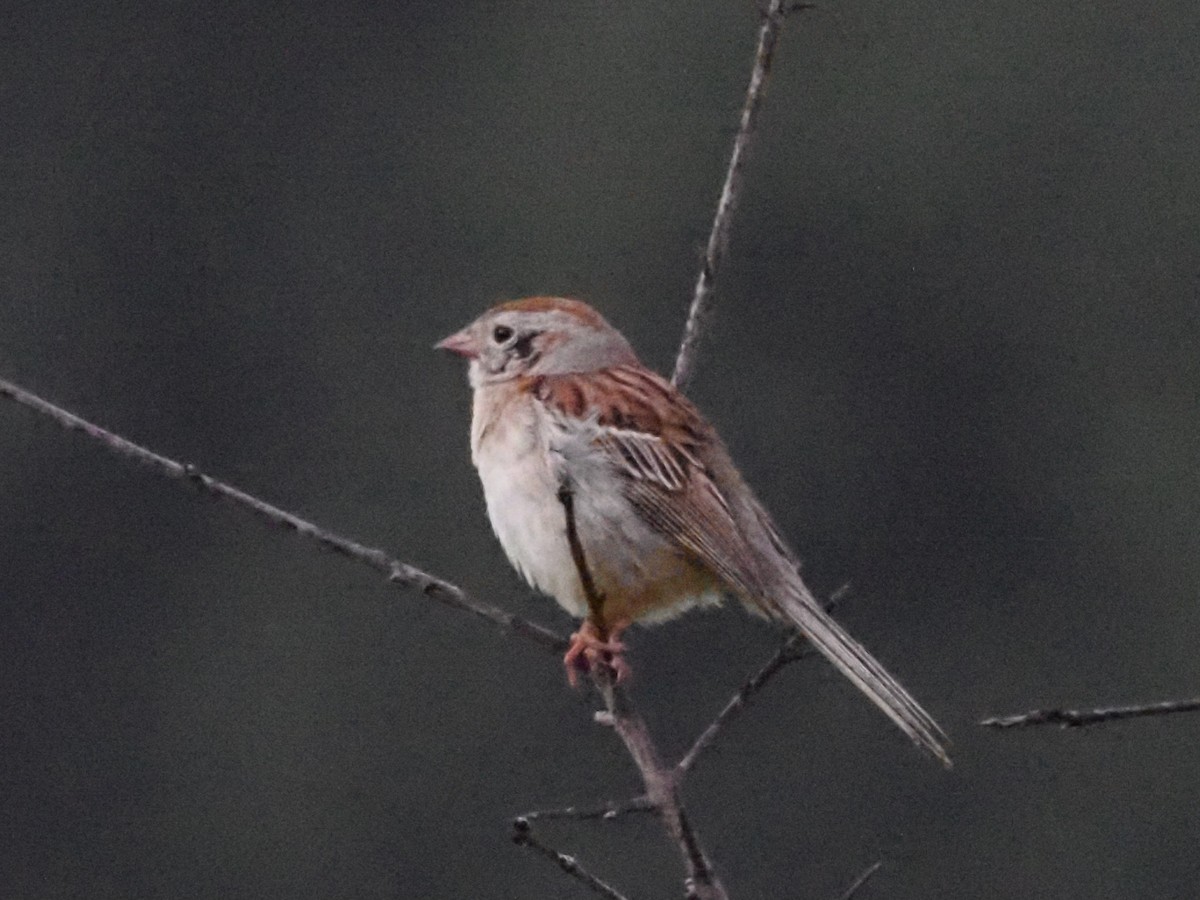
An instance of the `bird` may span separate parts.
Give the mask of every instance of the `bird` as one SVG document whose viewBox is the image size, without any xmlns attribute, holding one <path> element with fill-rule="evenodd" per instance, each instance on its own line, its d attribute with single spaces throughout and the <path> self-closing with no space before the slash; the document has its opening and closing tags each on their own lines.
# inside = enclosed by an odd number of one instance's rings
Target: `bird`
<svg viewBox="0 0 1200 900">
<path fill-rule="evenodd" d="M 691 607 L 737 597 L 751 612 L 796 629 L 917 745 L 950 767 L 946 734 L 900 683 L 822 607 L 800 576 L 800 562 L 736 466 L 716 430 L 680 390 L 641 362 L 627 339 L 587 302 L 567 297 L 535 296 L 499 303 L 434 346 L 466 359 L 472 391 L 471 457 L 482 484 L 488 519 L 507 557 L 522 579 L 583 621 L 563 659 L 573 685 L 576 672 L 604 662 L 619 680 L 628 673 L 620 637 L 629 624 L 662 622 Z"/>
</svg>

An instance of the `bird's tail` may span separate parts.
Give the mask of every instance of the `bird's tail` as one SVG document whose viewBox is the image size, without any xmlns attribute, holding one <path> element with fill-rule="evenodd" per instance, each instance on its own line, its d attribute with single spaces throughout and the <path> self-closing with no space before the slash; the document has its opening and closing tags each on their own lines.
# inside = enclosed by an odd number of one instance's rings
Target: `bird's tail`
<svg viewBox="0 0 1200 900">
<path fill-rule="evenodd" d="M 875 658 L 840 626 L 815 600 L 801 583 L 782 593 L 783 597 L 770 604 L 779 615 L 798 627 L 808 640 L 882 710 L 920 747 L 935 756 L 949 769 L 952 764 L 945 748 L 948 739 L 936 722 Z"/>
</svg>

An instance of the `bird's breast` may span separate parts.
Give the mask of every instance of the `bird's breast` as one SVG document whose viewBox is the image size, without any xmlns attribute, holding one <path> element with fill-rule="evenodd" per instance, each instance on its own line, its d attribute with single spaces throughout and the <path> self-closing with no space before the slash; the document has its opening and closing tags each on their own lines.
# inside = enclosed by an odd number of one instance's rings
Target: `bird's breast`
<svg viewBox="0 0 1200 900">
<path fill-rule="evenodd" d="M 680 549 L 646 523 L 629 502 L 620 470 L 596 443 L 585 422 L 564 423 L 553 421 L 531 400 L 518 394 L 492 396 L 477 390 L 472 433 L 472 455 L 483 486 L 488 515 L 494 531 L 512 565 L 533 587 L 554 597 L 570 613 L 582 617 L 590 611 L 567 537 L 565 512 L 558 494 L 564 480 L 571 486 L 576 528 L 590 573 L 602 597 L 606 620 L 665 618 L 694 601 L 716 599 L 714 578 Z"/>
<path fill-rule="evenodd" d="M 565 513 L 557 497 L 558 484 L 549 464 L 544 436 L 532 401 L 497 391 L 491 396 L 485 390 L 477 391 L 472 431 L 472 458 L 481 479 L 490 523 L 507 557 L 519 574 L 536 589 L 552 596 L 572 614 L 584 616 L 588 608 L 567 542 Z"/>
</svg>

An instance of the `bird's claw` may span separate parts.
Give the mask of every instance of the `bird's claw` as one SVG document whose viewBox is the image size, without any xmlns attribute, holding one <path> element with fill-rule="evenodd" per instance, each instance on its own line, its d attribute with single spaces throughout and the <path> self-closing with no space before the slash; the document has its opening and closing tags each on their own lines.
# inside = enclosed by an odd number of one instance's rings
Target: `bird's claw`
<svg viewBox="0 0 1200 900">
<path fill-rule="evenodd" d="M 621 623 L 605 633 L 590 620 L 585 620 L 578 631 L 571 635 L 570 645 L 563 659 L 569 684 L 574 688 L 578 686 L 578 673 L 591 671 L 594 666 L 606 666 L 612 671 L 615 682 L 619 684 L 630 677 L 631 671 L 622 654 L 625 648 L 618 638 L 628 623 Z"/>
</svg>

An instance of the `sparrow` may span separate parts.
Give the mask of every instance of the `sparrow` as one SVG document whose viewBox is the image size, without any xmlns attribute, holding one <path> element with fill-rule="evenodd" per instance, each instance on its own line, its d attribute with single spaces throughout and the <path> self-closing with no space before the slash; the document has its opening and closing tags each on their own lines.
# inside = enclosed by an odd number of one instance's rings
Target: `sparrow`
<svg viewBox="0 0 1200 900">
<path fill-rule="evenodd" d="M 604 661 L 622 678 L 627 672 L 619 636 L 631 622 L 652 623 L 670 618 L 690 607 L 736 597 L 751 611 L 797 630 L 917 744 L 949 766 L 945 734 L 933 719 L 881 664 L 827 613 L 801 579 L 799 561 L 738 470 L 716 430 L 677 388 L 640 362 L 629 342 L 592 307 L 576 299 L 538 296 L 501 303 L 434 346 L 468 359 L 473 406 L 470 440 L 472 460 L 480 476 L 490 523 L 512 566 L 531 585 L 583 620 L 563 660 L 573 684 L 576 671 Z"/>
</svg>

